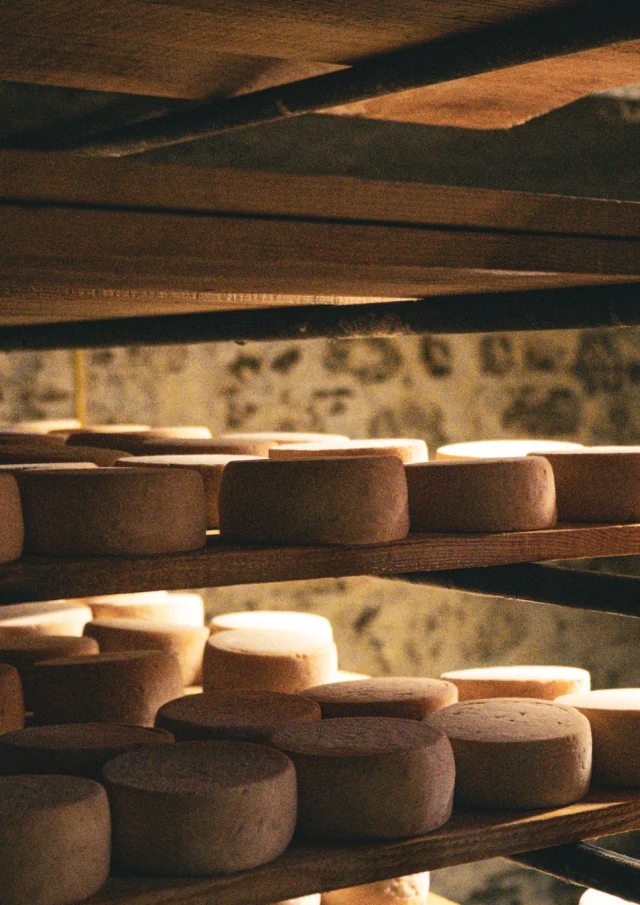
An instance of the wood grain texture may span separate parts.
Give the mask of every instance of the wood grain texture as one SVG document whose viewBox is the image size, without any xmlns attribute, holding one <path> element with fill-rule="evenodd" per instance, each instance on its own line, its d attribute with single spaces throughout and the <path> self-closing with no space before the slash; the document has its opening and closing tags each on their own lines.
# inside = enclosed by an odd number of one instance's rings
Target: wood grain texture
<svg viewBox="0 0 640 905">
<path fill-rule="evenodd" d="M 169 901 L 178 905 L 259 905 L 308 894 L 504 855 L 640 828 L 640 793 L 594 793 L 576 804 L 554 810 L 525 812 L 460 811 L 441 829 L 422 837 L 382 843 L 341 846 L 294 845 L 275 861 L 262 867 L 230 876 L 196 880 L 112 878 L 101 892 L 86 901 L 86 905 L 160 905 Z"/>
</svg>

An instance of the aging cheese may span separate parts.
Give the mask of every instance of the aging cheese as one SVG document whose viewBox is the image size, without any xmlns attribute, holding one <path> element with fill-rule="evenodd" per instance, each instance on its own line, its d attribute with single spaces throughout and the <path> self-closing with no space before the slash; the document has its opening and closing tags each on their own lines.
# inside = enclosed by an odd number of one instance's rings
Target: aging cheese
<svg viewBox="0 0 640 905">
<path fill-rule="evenodd" d="M 337 650 L 333 641 L 299 632 L 249 629 L 236 629 L 217 633 L 211 636 L 205 647 L 203 666 L 203 686 L 205 692 L 234 689 L 281 692 L 296 694 L 316 685 L 335 680 L 337 665 Z"/>
<path fill-rule="evenodd" d="M 274 443 L 279 445 L 301 443 L 316 443 L 331 446 L 350 440 L 346 435 L 317 433 L 311 432 L 266 431 L 258 432 L 227 432 L 221 435 L 222 439 L 254 441 L 258 442 L 265 441 Z"/>
<path fill-rule="evenodd" d="M 285 444 L 272 448 L 269 452 L 269 458 L 278 459 L 309 458 L 324 458 L 328 456 L 356 456 L 391 455 L 400 458 L 403 463 L 424 462 L 428 461 L 428 450 L 424 441 L 417 439 L 375 439 L 373 440 L 351 440 L 329 447 L 320 443 Z"/>
<path fill-rule="evenodd" d="M 81 777 L 42 775 L 0 776 L 0 901 L 5 905 L 74 905 L 98 891 L 108 877 L 110 856 L 110 815 L 106 792 L 97 782 Z"/>
<path fill-rule="evenodd" d="M 201 595 L 193 593 L 169 593 L 165 591 L 156 591 L 114 595 L 103 595 L 84 599 L 92 612 L 94 619 L 143 619 L 155 622 L 202 626 L 204 622 L 204 605 Z"/>
<path fill-rule="evenodd" d="M 539 454 L 544 455 L 549 452 L 577 449 L 582 448 L 582 444 L 567 441 L 539 440 L 532 439 L 520 440 L 503 439 L 501 440 L 484 440 L 451 444 L 440 447 L 436 453 L 436 460 L 455 460 L 481 458 L 507 458 L 525 456 L 529 454 Z"/>
<path fill-rule="evenodd" d="M 180 665 L 184 685 L 193 685 L 202 681 L 202 663 L 205 644 L 209 636 L 207 627 L 152 622 L 138 619 L 108 619 L 89 622 L 85 627 L 84 634 L 96 640 L 102 652 L 119 651 L 157 650 L 170 652 L 176 656 Z"/>
<path fill-rule="evenodd" d="M 172 439 L 209 439 L 211 434 L 207 427 L 178 427 L 152 428 L 144 430 L 112 431 L 108 433 L 88 430 L 75 432 L 68 437 L 67 442 L 68 446 L 93 446 L 111 448 L 117 447 L 135 454 L 146 441 L 152 441 L 165 438 Z"/>
<path fill-rule="evenodd" d="M 223 537 L 250 543 L 295 544 L 365 544 L 386 542 L 404 538 L 408 532 L 407 484 L 402 463 L 393 456 L 372 456 L 368 457 L 278 461 L 262 460 L 229 463 L 224 471 L 219 499 L 220 530 Z"/>
<path fill-rule="evenodd" d="M 298 779 L 299 810 L 297 828 L 304 836 L 353 841 L 409 837 L 435 830 L 449 819 L 452 808 L 455 769 L 451 745 L 444 734 L 419 721 L 379 717 L 356 717 L 329 720 L 292 726 L 275 734 L 270 743 L 286 753 L 294 762 Z"/>
<path fill-rule="evenodd" d="M 29 432 L 25 430 L 13 429 L 0 429 L 0 446 L 25 445 L 30 445 L 38 447 L 54 447 L 61 448 L 64 443 L 62 438 L 38 432 Z"/>
<path fill-rule="evenodd" d="M 82 635 L 85 624 L 91 620 L 91 610 L 82 602 L 63 600 L 54 600 L 41 602 L 9 605 L 0 608 L 0 639 L 37 635 L 54 635 L 77 636 Z"/>
<path fill-rule="evenodd" d="M 101 466 L 111 466 L 127 455 L 126 451 L 115 449 L 100 449 L 93 447 L 77 447 L 46 445 L 8 444 L 0 446 L 0 464 L 28 464 L 49 463 L 53 464 L 68 463 L 72 464 L 89 462 Z"/>
<path fill-rule="evenodd" d="M 38 724 L 80 723 L 93 722 L 121 723 L 144 726 L 153 726 L 158 708 L 163 704 L 183 694 L 182 674 L 176 657 L 168 652 L 152 651 L 102 653 L 88 657 L 55 658 L 35 665 L 33 669 L 33 698 L 35 719 Z"/>
<path fill-rule="evenodd" d="M 321 615 L 310 613 L 294 611 L 273 611 L 260 610 L 256 611 L 245 611 L 219 614 L 213 617 L 209 624 L 211 635 L 221 631 L 238 629 L 285 630 L 307 633 L 333 641 L 333 633 L 330 621 Z"/>
<path fill-rule="evenodd" d="M 66 419 L 44 419 L 18 422 L 14 427 L 18 430 L 44 434 L 48 434 L 54 431 L 68 431 L 81 428 L 81 424 L 79 420 L 74 418 L 68 418 Z"/>
<path fill-rule="evenodd" d="M 618 787 L 640 787 L 640 689 L 635 688 L 605 689 L 565 695 L 557 699 L 556 703 L 575 707 L 590 721 L 593 740 L 593 780 L 596 784 Z"/>
<path fill-rule="evenodd" d="M 24 524 L 22 508 L 18 485 L 13 474 L 0 473 L 0 564 L 14 561 L 20 557 L 23 551 L 24 535 Z"/>
<path fill-rule="evenodd" d="M 580 668 L 562 666 L 530 665 L 528 666 L 499 666 L 450 671 L 442 674 L 441 678 L 453 683 L 457 687 L 459 701 L 501 697 L 518 697 L 533 698 L 553 701 L 561 695 L 579 691 L 590 691 L 590 675 L 588 671 Z"/>
<path fill-rule="evenodd" d="M 0 662 L 0 739 L 4 733 L 9 733 L 23 728 L 25 723 L 25 709 L 24 698 L 21 680 L 18 672 L 13 666 Z"/>
<path fill-rule="evenodd" d="M 429 871 L 347 888 L 343 888 L 322 894 L 322 905 L 426 905 L 428 898 L 430 879 Z"/>
<path fill-rule="evenodd" d="M 430 713 L 457 702 L 458 698 L 456 687 L 451 682 L 426 678 L 384 677 L 357 681 L 342 681 L 318 686 L 305 691 L 304 696 L 318 703 L 322 710 L 322 719 L 350 717 L 391 717 L 420 720 Z"/>
<path fill-rule="evenodd" d="M 264 743 L 275 732 L 293 723 L 317 721 L 321 719 L 320 705 L 299 695 L 257 691 L 233 691 L 188 695 L 169 702 L 161 707 L 156 718 L 156 725 L 171 732 L 178 741 L 201 740 L 228 740 Z"/>
<path fill-rule="evenodd" d="M 113 859 L 118 868 L 151 875 L 203 876 L 249 869 L 273 860 L 284 851 L 292 838 L 296 816 L 296 780 L 294 767 L 289 758 L 270 747 L 240 742 L 193 741 L 137 750 L 117 757 L 104 766 L 102 777 L 108 792 L 113 818 Z"/>
<path fill-rule="evenodd" d="M 531 809 L 566 805 L 583 797 L 589 789 L 592 760 L 591 734 L 588 720 L 573 708 L 546 701 L 523 698 L 494 698 L 458 703 L 432 714 L 425 719 L 428 724 L 445 732 L 451 741 L 456 763 L 456 803 L 472 807 Z"/>
<path fill-rule="evenodd" d="M 556 522 L 556 507 L 553 475 L 550 464 L 541 456 L 505 459 L 437 462 L 406 466 L 411 524 L 411 531 L 438 532 L 503 532 L 542 529 L 552 527 Z"/>
<path fill-rule="evenodd" d="M 98 644 L 94 639 L 74 636 L 28 634 L 30 635 L 12 635 L 5 637 L 0 636 L 0 663 L 9 664 L 17 669 L 21 679 L 26 709 L 33 711 L 33 668 L 36 663 L 59 657 L 72 657 L 96 655 L 99 651 Z"/>
<path fill-rule="evenodd" d="M 176 439 L 162 438 L 145 440 L 138 453 L 145 456 L 158 455 L 232 455 L 266 457 L 270 448 L 276 445 L 274 441 L 260 440 L 223 439 L 218 437 L 210 439 Z"/>
<path fill-rule="evenodd" d="M 206 539 L 204 493 L 201 475 L 186 469 L 153 469 L 102 468 L 78 472 L 50 471 L 24 471 L 18 476 L 25 520 L 25 548 L 31 553 L 38 555 L 80 556 L 85 555 L 146 555 L 187 551 L 202 547 Z"/>
</svg>

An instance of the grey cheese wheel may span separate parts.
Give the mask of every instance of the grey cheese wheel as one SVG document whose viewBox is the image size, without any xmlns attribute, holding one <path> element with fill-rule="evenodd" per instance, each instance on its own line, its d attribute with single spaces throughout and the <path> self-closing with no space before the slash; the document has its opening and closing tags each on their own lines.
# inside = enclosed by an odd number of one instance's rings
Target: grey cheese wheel
<svg viewBox="0 0 640 905">
<path fill-rule="evenodd" d="M 296 777 L 292 762 L 278 751 L 265 746 L 239 742 L 194 741 L 137 750 L 117 757 L 103 767 L 102 780 L 107 788 L 113 816 L 113 859 L 118 868 L 145 874 L 195 877 L 249 869 L 271 861 L 282 853 L 292 839 L 296 815 Z"/>
<path fill-rule="evenodd" d="M 441 677 L 457 686 L 459 701 L 499 697 L 525 697 L 553 701 L 561 695 L 590 689 L 590 673 L 586 670 L 575 667 L 539 665 L 506 666 L 484 667 L 445 672 Z"/>
<path fill-rule="evenodd" d="M 322 710 L 323 719 L 332 718 L 366 716 L 382 716 L 421 720 L 429 713 L 457 702 L 458 698 L 457 689 L 452 683 L 436 679 L 421 678 L 383 677 L 353 681 L 342 681 L 316 686 L 305 691 L 304 696 L 318 703 Z"/>
<path fill-rule="evenodd" d="M 5 563 L 17 560 L 23 552 L 24 536 L 24 523 L 22 506 L 15 475 L 0 472 L 0 563 Z"/>
<path fill-rule="evenodd" d="M 36 663 L 58 657 L 77 657 L 94 655 L 100 653 L 96 640 L 79 636 L 47 635 L 20 635 L 4 637 L 0 633 L 0 663 L 9 664 L 16 668 L 20 676 L 23 687 L 25 706 L 28 711 L 33 711 L 33 669 Z"/>
<path fill-rule="evenodd" d="M 322 905 L 426 905 L 430 886 L 430 872 L 423 872 L 352 887 L 339 889 L 322 894 Z"/>
<path fill-rule="evenodd" d="M 18 671 L 13 667 L 7 664 L 0 663 L 0 740 L 3 735 L 23 728 L 25 721 L 25 709 L 22 685 Z"/>
</svg>

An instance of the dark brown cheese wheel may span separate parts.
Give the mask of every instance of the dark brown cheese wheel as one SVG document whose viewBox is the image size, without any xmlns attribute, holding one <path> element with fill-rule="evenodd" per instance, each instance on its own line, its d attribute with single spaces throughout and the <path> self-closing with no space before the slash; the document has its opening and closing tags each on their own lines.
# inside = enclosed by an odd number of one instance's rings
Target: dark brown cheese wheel
<svg viewBox="0 0 640 905">
<path fill-rule="evenodd" d="M 8 605 L 0 608 L 0 639 L 36 635 L 81 635 L 85 625 L 91 618 L 91 610 L 81 601 L 53 600 L 38 602 Z"/>
<path fill-rule="evenodd" d="M 541 456 L 519 458 L 455 461 L 444 461 L 406 466 L 411 524 L 411 530 L 418 532 L 503 532 L 543 529 L 556 525 L 556 508 L 553 475 L 550 464 Z"/>
<path fill-rule="evenodd" d="M 455 774 L 454 761 L 451 746 L 444 733 L 415 720 L 378 717 L 357 717 L 316 722 L 291 726 L 273 735 L 269 743 L 286 753 L 294 762 L 298 779 L 299 810 L 297 828 L 303 835 L 334 840 L 368 840 L 410 837 L 427 833 L 443 825 L 451 815 Z"/>
<path fill-rule="evenodd" d="M 172 733 L 160 729 L 105 723 L 79 723 L 30 727 L 0 736 L 0 771 L 1 775 L 20 774 L 65 774 L 97 779 L 101 769 L 107 761 L 125 752 L 146 746 L 173 743 Z"/>
<path fill-rule="evenodd" d="M 161 707 L 156 718 L 156 726 L 166 729 L 174 735 L 177 741 L 202 740 L 228 740 L 264 743 L 275 732 L 293 723 L 317 721 L 321 718 L 320 705 L 301 696 L 281 693 L 242 691 L 221 691 L 211 694 L 192 694 L 169 702 Z"/>
<path fill-rule="evenodd" d="M 147 456 L 156 455 L 232 455 L 264 457 L 268 456 L 269 449 L 276 445 L 274 441 L 246 441 L 238 439 L 223 439 L 215 437 L 211 439 L 176 439 L 162 438 L 146 440 L 140 448 L 139 455 Z"/>
<path fill-rule="evenodd" d="M 49 471 L 23 472 L 18 476 L 25 520 L 26 550 L 35 555 L 81 556 L 86 555 L 148 555 L 187 551 L 202 547 L 206 540 L 206 532 L 203 483 L 199 473 L 185 469 L 152 469 L 103 468 L 78 472 Z"/>
<path fill-rule="evenodd" d="M 107 448 L 118 448 L 136 454 L 145 442 L 165 438 L 206 439 L 211 437 L 210 431 L 204 427 L 174 427 L 172 428 L 155 428 L 138 431 L 131 430 L 125 431 L 113 431 L 106 433 L 94 431 L 78 431 L 70 435 L 67 440 L 67 446 L 91 446 Z"/>
<path fill-rule="evenodd" d="M 14 474 L 0 473 L 0 564 L 14 561 L 20 557 L 23 551 L 24 535 L 24 527 L 23 514 L 18 485 Z"/>
<path fill-rule="evenodd" d="M 547 701 L 524 698 L 494 698 L 460 703 L 428 715 L 426 723 L 445 732 L 451 741 L 456 761 L 456 802 L 464 806 L 494 808 L 533 809 L 566 805 L 582 798 L 588 790 L 591 775 L 592 757 L 591 735 L 588 720 L 574 708 Z"/>
<path fill-rule="evenodd" d="M 28 464 L 49 463 L 53 464 L 66 463 L 84 463 L 89 462 L 101 466 L 111 466 L 127 455 L 126 451 L 115 449 L 100 449 L 93 447 L 43 446 L 10 444 L 10 445 L 0 446 L 0 464 Z"/>
<path fill-rule="evenodd" d="M 41 775 L 0 776 L 0 902 L 4 905 L 75 905 L 98 891 L 108 877 L 110 857 L 110 814 L 106 792 L 100 784 L 89 779 L 69 776 Z"/>
<path fill-rule="evenodd" d="M 343 681 L 317 686 L 307 690 L 302 694 L 320 705 L 323 719 L 343 717 L 392 717 L 421 720 L 429 713 L 458 702 L 457 688 L 451 682 L 426 678 L 383 677 L 356 681 Z"/>
<path fill-rule="evenodd" d="M 37 664 L 33 669 L 33 697 L 35 720 L 39 724 L 102 722 L 149 726 L 153 726 L 158 709 L 163 704 L 183 694 L 182 674 L 176 657 L 168 652 L 142 651 L 103 653 L 89 657 L 57 658 Z"/>
<path fill-rule="evenodd" d="M 364 544 L 388 542 L 405 538 L 409 529 L 406 480 L 402 463 L 395 457 L 372 456 L 368 457 L 278 461 L 262 460 L 229 463 L 224 470 L 219 499 L 220 530 L 223 537 L 247 543 L 299 544 Z"/>
<path fill-rule="evenodd" d="M 165 591 L 156 591 L 114 595 L 102 595 L 85 599 L 93 614 L 93 619 L 142 619 L 155 622 L 200 626 L 204 625 L 204 605 L 201 595 L 193 593 L 169 593 Z"/>
<path fill-rule="evenodd" d="M 33 668 L 37 663 L 57 657 L 74 657 L 96 655 L 99 651 L 98 643 L 93 639 L 84 637 L 53 635 L 28 635 L 18 636 L 0 637 L 0 663 L 9 664 L 17 669 L 22 682 L 25 704 L 27 711 L 33 711 Z"/>
<path fill-rule="evenodd" d="M 259 866 L 279 856 L 289 844 L 294 831 L 296 815 L 296 780 L 294 767 L 289 758 L 269 747 L 239 742 L 196 741 L 136 750 L 117 757 L 103 768 L 102 779 L 108 791 L 113 820 L 113 861 L 118 868 L 144 874 L 194 877 L 234 872 Z"/>
<path fill-rule="evenodd" d="M 505 666 L 487 667 L 444 672 L 441 677 L 457 686 L 459 701 L 500 697 L 525 697 L 552 701 L 561 695 L 577 691 L 588 691 L 590 687 L 590 676 L 589 671 L 575 667 L 538 665 L 528 666 Z"/>
<path fill-rule="evenodd" d="M 25 723 L 25 708 L 23 690 L 19 673 L 13 666 L 0 662 L 0 738 L 5 733 L 9 733 L 23 728 Z"/>
</svg>

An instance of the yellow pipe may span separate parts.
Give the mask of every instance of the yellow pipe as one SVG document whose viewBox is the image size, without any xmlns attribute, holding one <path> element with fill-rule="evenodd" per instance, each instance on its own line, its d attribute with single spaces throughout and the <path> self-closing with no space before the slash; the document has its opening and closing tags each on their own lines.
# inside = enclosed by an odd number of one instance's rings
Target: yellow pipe
<svg viewBox="0 0 640 905">
<path fill-rule="evenodd" d="M 76 349 L 73 353 L 74 387 L 74 402 L 75 416 L 82 426 L 86 425 L 87 419 L 87 372 L 86 351 L 83 349 Z"/>
</svg>

